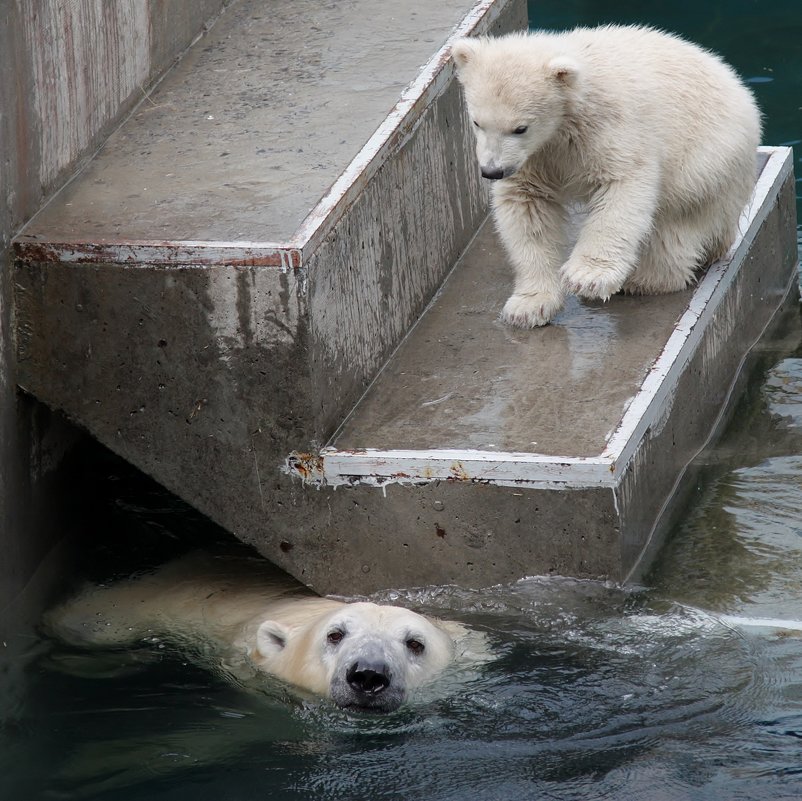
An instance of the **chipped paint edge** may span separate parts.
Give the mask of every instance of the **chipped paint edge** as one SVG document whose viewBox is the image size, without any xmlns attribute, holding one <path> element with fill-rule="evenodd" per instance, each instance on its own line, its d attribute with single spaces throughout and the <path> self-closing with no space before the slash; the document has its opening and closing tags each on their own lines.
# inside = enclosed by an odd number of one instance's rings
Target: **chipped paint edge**
<svg viewBox="0 0 802 801">
<path fill-rule="evenodd" d="M 386 488 L 390 484 L 419 485 L 442 481 L 459 481 L 515 487 L 546 489 L 616 488 L 650 426 L 659 423 L 673 397 L 684 366 L 701 342 L 710 320 L 726 296 L 759 230 L 773 208 L 773 199 L 793 170 L 792 149 L 785 147 L 761 147 L 758 152 L 768 155 L 768 159 L 755 186 L 753 201 L 742 215 L 741 234 L 725 258 L 711 267 L 703 277 L 665 346 L 623 414 L 621 422 L 613 432 L 603 453 L 596 457 L 567 457 L 528 453 L 449 449 L 413 450 L 340 450 L 330 447 L 313 454 L 292 453 L 285 462 L 282 471 L 310 485 L 335 487 L 360 485 Z"/>
<path fill-rule="evenodd" d="M 159 241 L 129 240 L 124 241 L 64 242 L 28 238 L 23 234 L 14 240 L 13 247 L 16 259 L 26 263 L 108 264 L 131 266 L 259 266 L 274 267 L 285 273 L 301 268 L 302 250 L 294 244 L 238 241 L 233 242 L 181 240 Z"/>
<path fill-rule="evenodd" d="M 535 485 L 555 489 L 613 486 L 613 463 L 609 459 L 581 457 L 556 457 L 527 453 L 448 449 L 414 450 L 382 450 L 374 449 L 340 450 L 329 447 L 317 453 L 292 453 L 283 466 L 284 473 L 300 478 L 306 484 L 332 487 L 362 485 L 381 487 L 391 484 L 418 485 L 441 481 L 454 481 L 516 487 Z"/>
</svg>

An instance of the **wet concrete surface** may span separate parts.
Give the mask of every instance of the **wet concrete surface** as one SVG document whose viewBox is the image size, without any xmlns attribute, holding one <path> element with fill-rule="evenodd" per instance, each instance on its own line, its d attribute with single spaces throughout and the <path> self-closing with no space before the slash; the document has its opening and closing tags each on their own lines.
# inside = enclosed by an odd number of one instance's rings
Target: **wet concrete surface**
<svg viewBox="0 0 802 801">
<path fill-rule="evenodd" d="M 572 296 L 553 324 L 534 330 L 516 330 L 500 322 L 497 316 L 512 287 L 512 271 L 490 220 L 486 222 L 424 317 L 396 353 L 333 443 L 338 448 L 420 449 L 449 448 L 591 457 L 600 454 L 632 397 L 673 331 L 674 324 L 687 306 L 692 290 L 660 297 L 615 296 L 607 303 L 581 302 Z"/>
<path fill-rule="evenodd" d="M 449 449 L 541 454 L 562 457 L 594 457 L 602 453 L 647 374 L 665 347 L 694 292 L 695 285 L 682 292 L 659 296 L 616 295 L 607 302 L 584 301 L 569 295 L 564 309 L 550 325 L 532 330 L 514 329 L 497 318 L 512 288 L 513 269 L 488 218 L 442 287 L 437 297 L 380 374 L 355 411 L 329 443 L 339 450 Z M 758 154 L 758 178 L 767 162 L 766 153 Z M 580 212 L 572 218 L 575 233 L 582 223 Z"/>
<path fill-rule="evenodd" d="M 26 236 L 47 241 L 180 240 L 286 241 L 395 105 L 402 91 L 474 4 L 465 0 L 383 2 L 352 0 L 322 4 L 314 0 L 266 3 L 261 0 L 233 2 L 209 33 L 150 94 L 86 168 L 26 230 Z"/>
</svg>

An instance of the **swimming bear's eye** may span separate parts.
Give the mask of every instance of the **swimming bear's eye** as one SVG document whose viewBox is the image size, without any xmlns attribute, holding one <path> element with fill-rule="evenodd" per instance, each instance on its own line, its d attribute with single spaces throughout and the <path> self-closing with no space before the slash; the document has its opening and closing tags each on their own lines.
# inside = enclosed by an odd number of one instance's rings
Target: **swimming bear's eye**
<svg viewBox="0 0 802 801">
<path fill-rule="evenodd" d="M 520 135 L 524 134 L 528 130 L 528 126 L 522 125 L 524 126 L 518 126 L 518 127 L 514 129 L 512 133 L 516 135 Z"/>
<path fill-rule="evenodd" d="M 336 629 L 331 631 L 327 635 L 327 642 L 330 644 L 335 645 L 341 642 L 345 636 L 345 632 L 340 629 Z"/>
<path fill-rule="evenodd" d="M 406 647 L 413 653 L 417 655 L 421 654 L 425 648 L 424 644 L 418 640 L 414 638 L 410 638 L 406 640 Z"/>
<path fill-rule="evenodd" d="M 472 121 L 474 126 L 478 128 L 479 127 L 480 127 L 477 121 L 475 119 L 473 120 Z"/>
</svg>

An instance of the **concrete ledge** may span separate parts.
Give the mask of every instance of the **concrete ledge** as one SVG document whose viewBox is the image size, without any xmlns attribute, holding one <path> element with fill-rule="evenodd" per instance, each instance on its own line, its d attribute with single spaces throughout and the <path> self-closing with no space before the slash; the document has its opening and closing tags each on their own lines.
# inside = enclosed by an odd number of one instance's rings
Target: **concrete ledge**
<svg viewBox="0 0 802 801">
<path fill-rule="evenodd" d="M 452 582 L 476 586 L 547 572 L 624 579 L 637 565 L 684 467 L 715 427 L 743 358 L 795 284 L 796 247 L 790 150 L 765 148 L 755 200 L 743 219 L 743 234 L 727 261 L 711 268 L 693 291 L 660 298 L 616 298 L 608 304 L 574 304 L 545 331 L 514 332 L 495 321 L 511 276 L 490 225 L 483 227 L 425 315 L 414 324 L 485 217 L 487 197 L 477 176 L 472 139 L 445 49 L 453 36 L 526 26 L 523 0 L 410 1 L 421 13 L 431 40 L 386 23 L 399 6 L 360 1 L 335 8 L 318 26 L 314 45 L 286 34 L 299 13 L 317 14 L 315 0 L 238 0 L 86 168 L 15 240 L 16 338 L 19 384 L 310 586 L 322 592 L 369 591 L 389 586 Z M 367 65 L 383 62 L 384 78 L 375 85 L 359 84 L 361 55 Z M 378 25 L 388 40 L 359 51 L 361 33 Z M 346 126 L 312 141 L 327 119 Z M 345 63 L 359 66 L 349 77 L 338 70 Z M 285 104 L 290 83 L 300 93 Z M 391 45 L 405 62 L 386 57 Z"/>
<path fill-rule="evenodd" d="M 0 70 L 4 77 L 0 93 L 0 107 L 10 112 L 0 119 L 0 138 L 5 156 L 0 162 L 0 185 L 8 188 L 6 203 L 0 206 L 0 231 L 16 230 L 38 210 L 46 195 L 62 183 L 140 101 L 187 47 L 204 32 L 208 23 L 219 15 L 227 0 L 177 0 L 168 4 L 152 2 L 126 2 L 103 5 L 87 0 L 65 3 L 60 0 L 20 0 L 0 10 Z"/>
<path fill-rule="evenodd" d="M 742 234 L 725 260 L 710 267 L 693 291 L 657 298 L 614 298 L 610 304 L 569 307 L 550 329 L 514 333 L 494 321 L 508 285 L 491 265 L 505 262 L 492 232 L 482 231 L 433 304 L 328 447 L 315 455 L 292 454 L 285 469 L 310 485 L 306 501 L 350 533 L 336 540 L 332 564 L 363 563 L 363 575 L 352 579 L 368 590 L 392 584 L 453 583 L 486 585 L 540 572 L 624 579 L 635 569 L 682 472 L 715 428 L 744 357 L 797 284 L 794 191 L 791 150 L 785 148 L 761 148 L 762 168 L 752 203 L 742 216 Z M 300 552 L 298 558 L 317 565 L 321 555 Z M 322 588 L 335 586 L 339 576 L 320 577 Z M 319 533 L 308 547 L 320 547 L 326 535 Z M 485 448 L 469 446 L 484 437 Z M 441 447 L 419 448 L 426 440 Z"/>
</svg>

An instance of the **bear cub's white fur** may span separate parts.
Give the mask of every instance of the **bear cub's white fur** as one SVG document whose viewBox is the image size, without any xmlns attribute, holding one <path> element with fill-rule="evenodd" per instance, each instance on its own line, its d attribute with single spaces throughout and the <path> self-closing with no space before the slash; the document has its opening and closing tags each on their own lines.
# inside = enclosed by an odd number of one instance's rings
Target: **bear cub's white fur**
<svg viewBox="0 0 802 801">
<path fill-rule="evenodd" d="M 761 135 L 760 115 L 750 91 L 719 57 L 678 37 L 644 27 L 610 26 L 559 33 L 518 33 L 496 38 L 460 39 L 451 47 L 475 134 L 481 175 L 492 180 L 492 207 L 498 231 L 515 271 L 514 291 L 501 312 L 504 322 L 526 328 L 547 324 L 562 308 L 566 291 L 586 298 L 605 300 L 618 291 L 653 294 L 682 290 L 693 280 L 696 269 L 724 256 L 735 240 L 739 218 L 755 184 L 756 151 Z M 588 214 L 571 253 L 567 256 L 566 209 L 576 202 L 586 203 Z"/>
<path fill-rule="evenodd" d="M 403 608 L 366 602 L 350 603 L 318 596 L 259 558 L 223 557 L 197 552 L 168 563 L 153 572 L 104 586 L 88 585 L 79 594 L 48 612 L 44 621 L 46 631 L 63 642 L 83 648 L 118 648 L 156 639 L 167 641 L 180 651 L 222 671 L 244 687 L 266 672 L 305 690 L 327 697 L 343 708 L 390 712 L 401 706 L 411 692 L 433 681 L 452 662 L 464 660 L 468 663 L 486 661 L 483 636 L 455 622 L 432 619 Z"/>
</svg>

